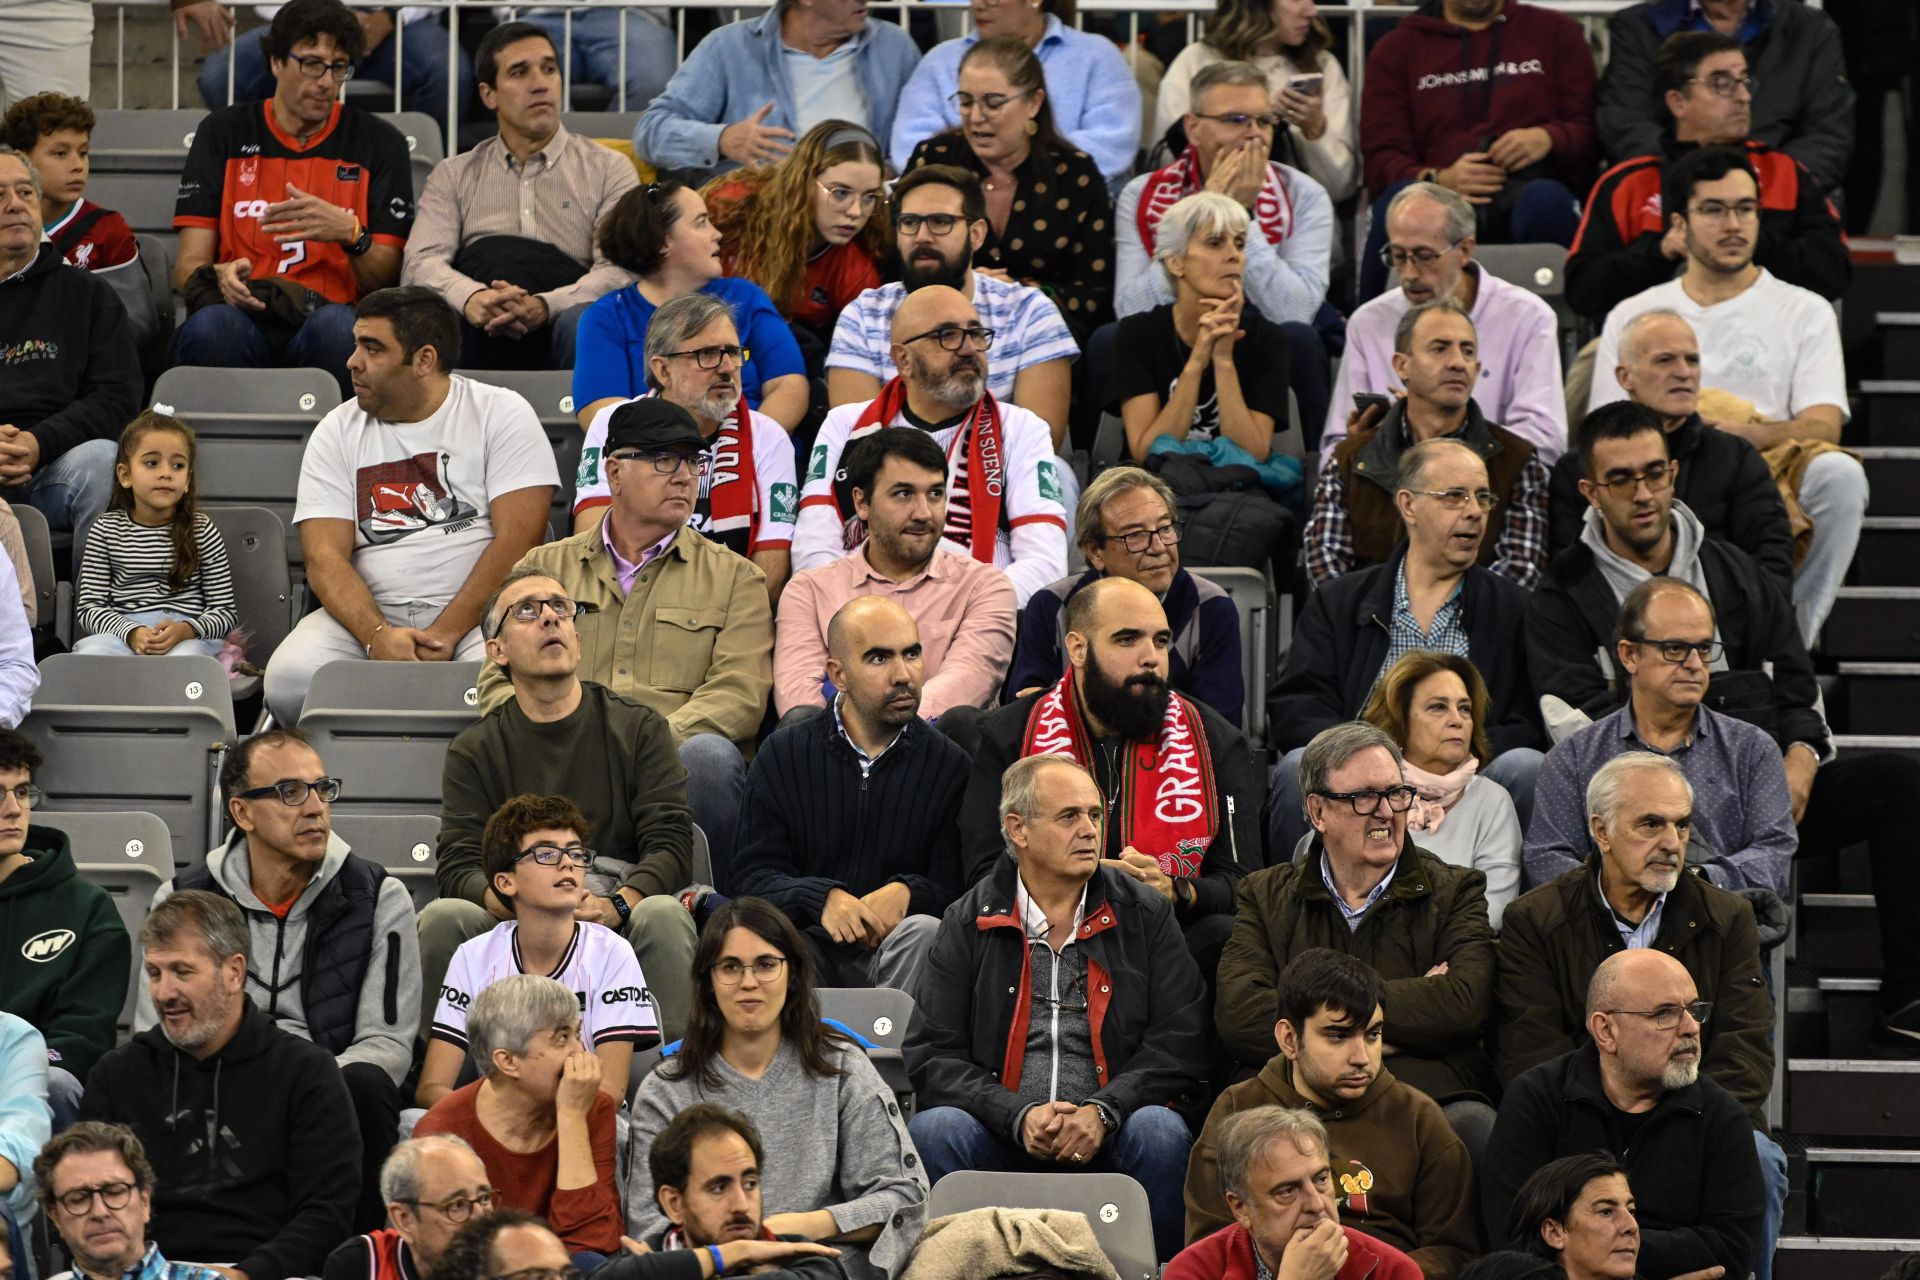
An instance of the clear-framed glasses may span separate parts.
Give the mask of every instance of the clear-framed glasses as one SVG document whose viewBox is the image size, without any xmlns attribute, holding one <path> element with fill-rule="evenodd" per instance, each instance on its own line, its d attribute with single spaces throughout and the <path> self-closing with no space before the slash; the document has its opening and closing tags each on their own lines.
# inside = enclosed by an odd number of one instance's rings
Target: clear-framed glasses
<svg viewBox="0 0 1920 1280">
<path fill-rule="evenodd" d="M 935 237 L 944 237 L 966 221 L 963 215 L 946 213 L 931 214 L 897 214 L 894 219 L 895 226 L 900 234 L 910 237 L 917 235 L 923 226 Z"/>
<path fill-rule="evenodd" d="M 1151 529 L 1133 530 L 1120 534 L 1100 534 L 1102 542 L 1121 542 L 1127 552 L 1138 555 L 1147 551 L 1155 539 L 1164 547 L 1176 546 L 1182 537 L 1179 522 L 1169 521 Z"/>
<path fill-rule="evenodd" d="M 62 1193 L 55 1197 L 56 1202 L 69 1216 L 78 1217 L 85 1215 L 90 1209 L 96 1195 L 109 1210 L 116 1210 L 126 1207 L 137 1188 L 132 1183 L 117 1181 L 90 1188 L 75 1188 Z"/>
<path fill-rule="evenodd" d="M 965 117 L 977 106 L 988 118 L 997 117 L 1012 103 L 1030 95 L 1032 90 L 1011 94 L 991 93 L 977 96 L 960 90 L 948 95 L 948 100 L 954 107 L 957 115 Z"/>
<path fill-rule="evenodd" d="M 1678 1028 L 1682 1012 L 1691 1017 L 1695 1023 L 1703 1027 L 1710 1016 L 1713 1005 L 1713 1001 L 1697 1000 L 1687 1004 L 1675 1004 L 1663 1005 L 1651 1010 L 1612 1009 L 1603 1011 L 1611 1015 L 1626 1015 L 1646 1018 L 1657 1030 L 1668 1031 Z"/>
<path fill-rule="evenodd" d="M 1757 220 L 1760 212 L 1759 200 L 1742 200 L 1729 203 L 1716 200 L 1706 200 L 1692 207 L 1693 215 L 1711 221 L 1724 221 L 1730 218 L 1742 223 Z"/>
<path fill-rule="evenodd" d="M 1432 266 L 1447 254 L 1458 250 L 1460 242 L 1450 243 L 1444 250 L 1435 250 L 1423 245 L 1409 250 L 1390 244 L 1382 247 L 1379 254 L 1380 260 L 1387 267 L 1397 269 L 1406 266 L 1409 262 L 1423 268 Z"/>
<path fill-rule="evenodd" d="M 980 326 L 943 325 L 903 340 L 903 345 L 917 342 L 931 338 L 945 351 L 959 352 L 968 341 L 978 350 L 984 352 L 990 348 L 995 336 L 995 330 Z"/>
<path fill-rule="evenodd" d="M 340 778 L 323 777 L 310 781 L 291 779 L 265 786 L 253 788 L 236 793 L 237 799 L 254 800 L 275 796 L 284 804 L 291 807 L 297 807 L 305 802 L 310 792 L 316 793 L 323 802 L 330 803 L 337 799 L 342 787 Z"/>
<path fill-rule="evenodd" d="M 1688 83 L 1705 83 L 1713 94 L 1725 98 L 1734 97 L 1738 89 L 1744 86 L 1750 96 L 1757 96 L 1758 82 L 1753 75 L 1737 76 L 1725 71 L 1713 73 L 1705 77 L 1691 77 Z"/>
<path fill-rule="evenodd" d="M 738 345 L 727 344 L 664 353 L 668 358 L 690 358 L 694 360 L 697 368 L 704 371 L 712 371 L 720 368 L 725 361 L 730 360 L 737 366 L 743 366 L 750 358 L 750 350 Z"/>
<path fill-rule="evenodd" d="M 758 982 L 770 982 L 779 975 L 787 962 L 786 957 L 769 955 L 757 958 L 750 965 L 731 958 L 721 960 L 711 967 L 710 972 L 715 983 L 720 986 L 731 987 L 739 985 L 750 970 Z"/>
<path fill-rule="evenodd" d="M 1415 495 L 1433 497 L 1444 509 L 1456 511 L 1464 510 L 1470 501 L 1484 512 L 1490 511 L 1498 504 L 1499 498 L 1489 489 L 1468 489 L 1461 486 L 1442 490 L 1408 490 Z"/>
<path fill-rule="evenodd" d="M 816 185 L 826 197 L 830 207 L 839 211 L 850 210 L 857 203 L 861 212 L 870 214 L 877 208 L 880 197 L 879 191 L 860 191 L 842 184 L 826 184 L 816 179 Z"/>
<path fill-rule="evenodd" d="M 306 56 L 292 59 L 297 66 L 301 77 L 312 80 L 319 80 L 330 72 L 336 84 L 343 84 L 353 78 L 355 69 L 352 63 L 344 60 L 331 62 L 316 56 Z"/>
<path fill-rule="evenodd" d="M 1686 662 L 1690 654 L 1698 653 L 1704 666 L 1716 661 L 1724 651 L 1725 645 L 1716 639 L 1697 642 L 1675 639 L 1658 639 L 1642 637 L 1634 639 L 1634 643 L 1654 647 L 1665 661 L 1678 665 Z"/>
<path fill-rule="evenodd" d="M 16 785 L 10 788 L 0 788 L 0 794 L 11 794 L 13 798 L 25 808 L 30 808 L 39 803 L 44 796 L 43 789 L 30 782 Z"/>
<path fill-rule="evenodd" d="M 1321 791 L 1314 793 L 1329 801 L 1343 801 L 1349 804 L 1356 815 L 1369 816 L 1378 812 L 1383 800 L 1392 812 L 1400 813 L 1408 811 L 1417 794 L 1416 787 L 1403 784 L 1387 789 L 1366 789 L 1348 792 Z"/>
<path fill-rule="evenodd" d="M 1252 124 L 1265 131 L 1273 131 L 1281 122 L 1283 117 L 1277 113 L 1231 113 L 1209 114 L 1195 112 L 1195 117 L 1223 124 L 1232 129 L 1243 129 Z"/>
<path fill-rule="evenodd" d="M 608 456 L 613 460 L 628 463 L 647 461 L 657 474 L 668 476 L 675 474 L 683 465 L 689 467 L 697 477 L 704 475 L 710 463 L 710 456 L 705 451 L 689 452 L 677 450 L 624 450 Z"/>
<path fill-rule="evenodd" d="M 589 867 L 596 855 L 596 850 L 582 846 L 563 847 L 550 845 L 538 845 L 521 852 L 516 859 L 516 863 L 530 859 L 540 866 L 559 866 L 563 861 L 582 868 Z"/>
<path fill-rule="evenodd" d="M 1643 472 L 1613 477 L 1599 482 L 1616 499 L 1626 500 L 1632 497 L 1643 482 L 1650 493 L 1661 492 L 1671 487 L 1677 476 L 1678 462 L 1653 464 Z"/>
<path fill-rule="evenodd" d="M 439 1213 L 450 1223 L 463 1223 L 473 1216 L 476 1210 L 484 1214 L 492 1208 L 498 1193 L 494 1188 L 482 1188 L 472 1198 L 457 1195 L 440 1202 L 427 1202 L 416 1200 L 406 1200 L 400 1201 L 417 1209 L 430 1208 Z"/>
</svg>

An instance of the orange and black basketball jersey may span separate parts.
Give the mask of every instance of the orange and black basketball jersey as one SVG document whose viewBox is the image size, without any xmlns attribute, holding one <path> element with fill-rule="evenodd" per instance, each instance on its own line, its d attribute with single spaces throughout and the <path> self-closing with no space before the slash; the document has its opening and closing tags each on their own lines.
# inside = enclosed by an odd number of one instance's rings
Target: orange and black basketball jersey
<svg viewBox="0 0 1920 1280">
<path fill-rule="evenodd" d="M 211 112 L 198 127 L 181 178 L 173 225 L 216 230 L 218 238 L 216 262 L 248 257 L 255 279 L 281 275 L 335 302 L 354 303 L 360 295 L 344 245 L 328 242 L 277 243 L 261 226 L 268 207 L 288 198 L 288 184 L 354 212 L 379 244 L 402 248 L 411 226 L 414 203 L 406 139 L 387 122 L 355 108 L 336 103 L 329 123 L 303 146 L 273 120 L 270 101 L 228 106 Z"/>
</svg>

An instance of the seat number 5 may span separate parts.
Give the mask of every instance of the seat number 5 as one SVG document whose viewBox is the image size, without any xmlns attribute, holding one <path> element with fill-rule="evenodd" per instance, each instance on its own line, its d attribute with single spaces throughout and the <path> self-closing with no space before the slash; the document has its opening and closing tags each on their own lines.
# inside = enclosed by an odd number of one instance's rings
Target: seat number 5
<svg viewBox="0 0 1920 1280">
<path fill-rule="evenodd" d="M 307 257 L 307 241 L 299 240 L 281 245 L 282 255 L 276 266 L 276 274 L 285 275 L 293 268 L 304 262 Z"/>
</svg>

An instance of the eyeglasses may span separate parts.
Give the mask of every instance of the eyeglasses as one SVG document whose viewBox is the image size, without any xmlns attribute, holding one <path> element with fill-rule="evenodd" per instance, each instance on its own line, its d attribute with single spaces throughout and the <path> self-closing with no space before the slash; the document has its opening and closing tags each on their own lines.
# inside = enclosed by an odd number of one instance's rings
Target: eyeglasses
<svg viewBox="0 0 1920 1280">
<path fill-rule="evenodd" d="M 1657 1029 L 1665 1031 L 1674 1029 L 1679 1025 L 1681 1013 L 1686 1013 L 1698 1025 L 1705 1026 L 1714 1005 L 1712 1001 L 1698 1000 L 1684 1005 L 1676 1004 L 1664 1005 L 1652 1010 L 1613 1009 L 1603 1011 L 1610 1015 L 1628 1015 L 1645 1018 Z"/>
<path fill-rule="evenodd" d="M 627 463 L 646 460 L 658 475 L 672 476 L 684 465 L 690 468 L 696 476 L 704 475 L 711 460 L 705 452 L 685 452 L 674 450 L 624 450 L 607 456 L 612 460 Z"/>
<path fill-rule="evenodd" d="M 1444 509 L 1456 511 L 1463 510 L 1471 500 L 1483 512 L 1490 511 L 1498 504 L 1499 498 L 1489 489 L 1470 490 L 1465 488 L 1456 487 L 1443 490 L 1408 490 L 1407 492 L 1436 499 Z"/>
<path fill-rule="evenodd" d="M 1735 76 L 1729 72 L 1717 72 L 1705 77 L 1691 77 L 1686 83 L 1705 83 L 1715 95 L 1726 98 L 1734 97 L 1738 87 L 1745 87 L 1750 96 L 1757 96 L 1758 79 L 1750 75 L 1742 76 Z"/>
<path fill-rule="evenodd" d="M 1624 500 L 1632 497 L 1643 482 L 1650 493 L 1663 492 L 1675 482 L 1679 463 L 1673 462 L 1656 464 L 1639 473 L 1612 477 L 1598 482 L 1615 498 Z"/>
<path fill-rule="evenodd" d="M 549 609 L 560 620 L 569 620 L 585 612 L 588 607 L 563 596 L 542 598 L 530 598 L 517 601 L 504 611 L 503 617 L 526 623 L 537 621 Z"/>
<path fill-rule="evenodd" d="M 761 956 L 748 965 L 736 959 L 726 959 L 711 965 L 710 972 L 717 985 L 731 987 L 740 985 L 749 969 L 759 982 L 769 982 L 778 976 L 787 962 L 784 956 Z"/>
<path fill-rule="evenodd" d="M 862 213 L 870 213 L 877 207 L 880 197 L 879 191 L 859 191 L 841 184 L 827 185 L 816 180 L 816 185 L 826 197 L 831 208 L 842 211 L 852 208 L 856 201 Z"/>
<path fill-rule="evenodd" d="M 490 1277 L 489 1280 L 581 1280 L 584 1273 L 577 1267 L 569 1266 L 560 1268 L 550 1268 L 534 1267 Z"/>
<path fill-rule="evenodd" d="M 744 365 L 750 358 L 750 350 L 744 347 L 728 344 L 664 353 L 669 358 L 692 358 L 700 370 L 711 371 L 720 368 L 725 361 L 730 359 L 737 365 Z"/>
<path fill-rule="evenodd" d="M 135 1185 L 127 1182 L 118 1181 L 91 1188 L 74 1188 L 55 1197 L 56 1202 L 69 1216 L 78 1217 L 88 1213 L 95 1197 L 99 1197 L 106 1208 L 113 1210 L 124 1208 L 130 1201 L 136 1189 Z"/>
<path fill-rule="evenodd" d="M 352 63 L 344 60 L 331 62 L 316 56 L 293 58 L 301 76 L 311 80 L 319 80 L 330 72 L 336 83 L 343 84 L 353 78 L 355 69 Z"/>
<path fill-rule="evenodd" d="M 540 866 L 558 866 L 564 861 L 581 868 L 590 867 L 596 855 L 596 850 L 582 846 L 562 847 L 547 845 L 540 845 L 521 852 L 515 860 L 516 863 L 530 859 Z"/>
<path fill-rule="evenodd" d="M 499 1192 L 490 1187 L 482 1189 L 471 1198 L 456 1195 L 442 1202 L 427 1202 L 416 1200 L 400 1200 L 416 1209 L 431 1208 L 439 1213 L 452 1223 L 466 1222 L 478 1208 L 483 1214 L 491 1208 Z"/>
<path fill-rule="evenodd" d="M 1710 664 L 1718 659 L 1724 650 L 1724 644 L 1716 640 L 1696 642 L 1674 639 L 1655 639 L 1642 637 L 1633 639 L 1632 643 L 1655 647 L 1666 662 L 1683 665 L 1691 654 L 1698 652 L 1704 665 Z"/>
<path fill-rule="evenodd" d="M 1723 221 L 1731 217 L 1741 223 L 1758 219 L 1760 208 L 1758 200 L 1742 200 L 1730 204 L 1710 199 L 1692 207 L 1692 212 L 1695 216 L 1711 221 Z"/>
<path fill-rule="evenodd" d="M 1278 126 L 1283 117 L 1276 113 L 1262 113 L 1258 114 L 1238 113 L 1207 114 L 1203 113 L 1194 113 L 1196 118 L 1208 120 L 1224 124 L 1233 129 L 1243 129 L 1249 124 L 1255 124 L 1263 131 L 1272 131 Z"/>
<path fill-rule="evenodd" d="M 0 795 L 9 794 L 24 807 L 30 808 L 40 802 L 44 795 L 43 790 L 33 783 L 23 783 L 10 788 L 0 788 Z"/>
<path fill-rule="evenodd" d="M 1398 813 L 1408 811 L 1417 794 L 1416 788 L 1405 784 L 1383 790 L 1366 789 L 1349 792 L 1322 791 L 1314 793 L 1329 801 L 1344 801 L 1351 805 L 1353 813 L 1360 816 L 1368 816 L 1377 813 L 1383 800 L 1392 811 Z"/>
<path fill-rule="evenodd" d="M 1408 250 L 1392 245 L 1382 246 L 1379 255 L 1380 261 L 1388 267 L 1397 269 L 1405 266 L 1410 262 L 1419 267 L 1430 267 L 1446 255 L 1458 249 L 1461 242 L 1457 241 L 1448 245 L 1446 249 L 1437 251 L 1424 246 Z"/>
<path fill-rule="evenodd" d="M 918 234 L 923 225 L 936 237 L 944 237 L 953 231 L 955 227 L 967 221 L 963 215 L 940 213 L 927 215 L 913 214 L 897 214 L 894 220 L 898 233 L 911 237 Z"/>
<path fill-rule="evenodd" d="M 960 91 L 948 95 L 948 101 L 954 105 L 957 114 L 964 117 L 977 106 L 989 117 L 999 116 L 1012 102 L 1031 96 L 1032 90 L 1012 94 L 992 93 L 978 96 Z"/>
<path fill-rule="evenodd" d="M 902 340 L 903 345 L 918 342 L 930 338 L 935 340 L 942 349 L 952 352 L 960 351 L 965 343 L 970 342 L 978 350 L 984 352 L 991 347 L 996 331 L 976 325 L 971 326 L 943 325 L 936 328 Z"/>
<path fill-rule="evenodd" d="M 299 806 L 305 802 L 310 792 L 316 793 L 324 803 L 332 803 L 341 792 L 341 780 L 333 777 L 323 777 L 310 782 L 292 779 L 235 793 L 237 798 L 244 800 L 257 800 L 275 796 L 286 806 Z"/>
<path fill-rule="evenodd" d="M 1128 553 L 1139 554 L 1147 551 L 1156 538 L 1163 547 L 1177 546 L 1181 538 L 1181 526 L 1176 522 L 1169 521 L 1152 529 L 1134 530 L 1112 535 L 1104 534 L 1099 535 L 1101 542 L 1121 542 Z"/>
</svg>

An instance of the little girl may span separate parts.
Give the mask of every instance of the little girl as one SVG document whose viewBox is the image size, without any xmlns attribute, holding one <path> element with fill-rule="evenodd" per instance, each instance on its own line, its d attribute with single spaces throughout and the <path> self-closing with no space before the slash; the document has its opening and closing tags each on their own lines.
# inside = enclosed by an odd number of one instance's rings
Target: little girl
<svg viewBox="0 0 1920 1280">
<path fill-rule="evenodd" d="M 115 470 L 116 488 L 90 532 L 76 587 L 76 629 L 88 634 L 73 646 L 76 653 L 110 655 L 219 654 L 227 634 L 238 625 L 230 566 L 224 541 L 210 519 L 197 511 L 193 482 L 195 435 L 188 425 L 170 416 L 147 409 L 129 424 L 120 438 Z"/>
</svg>

